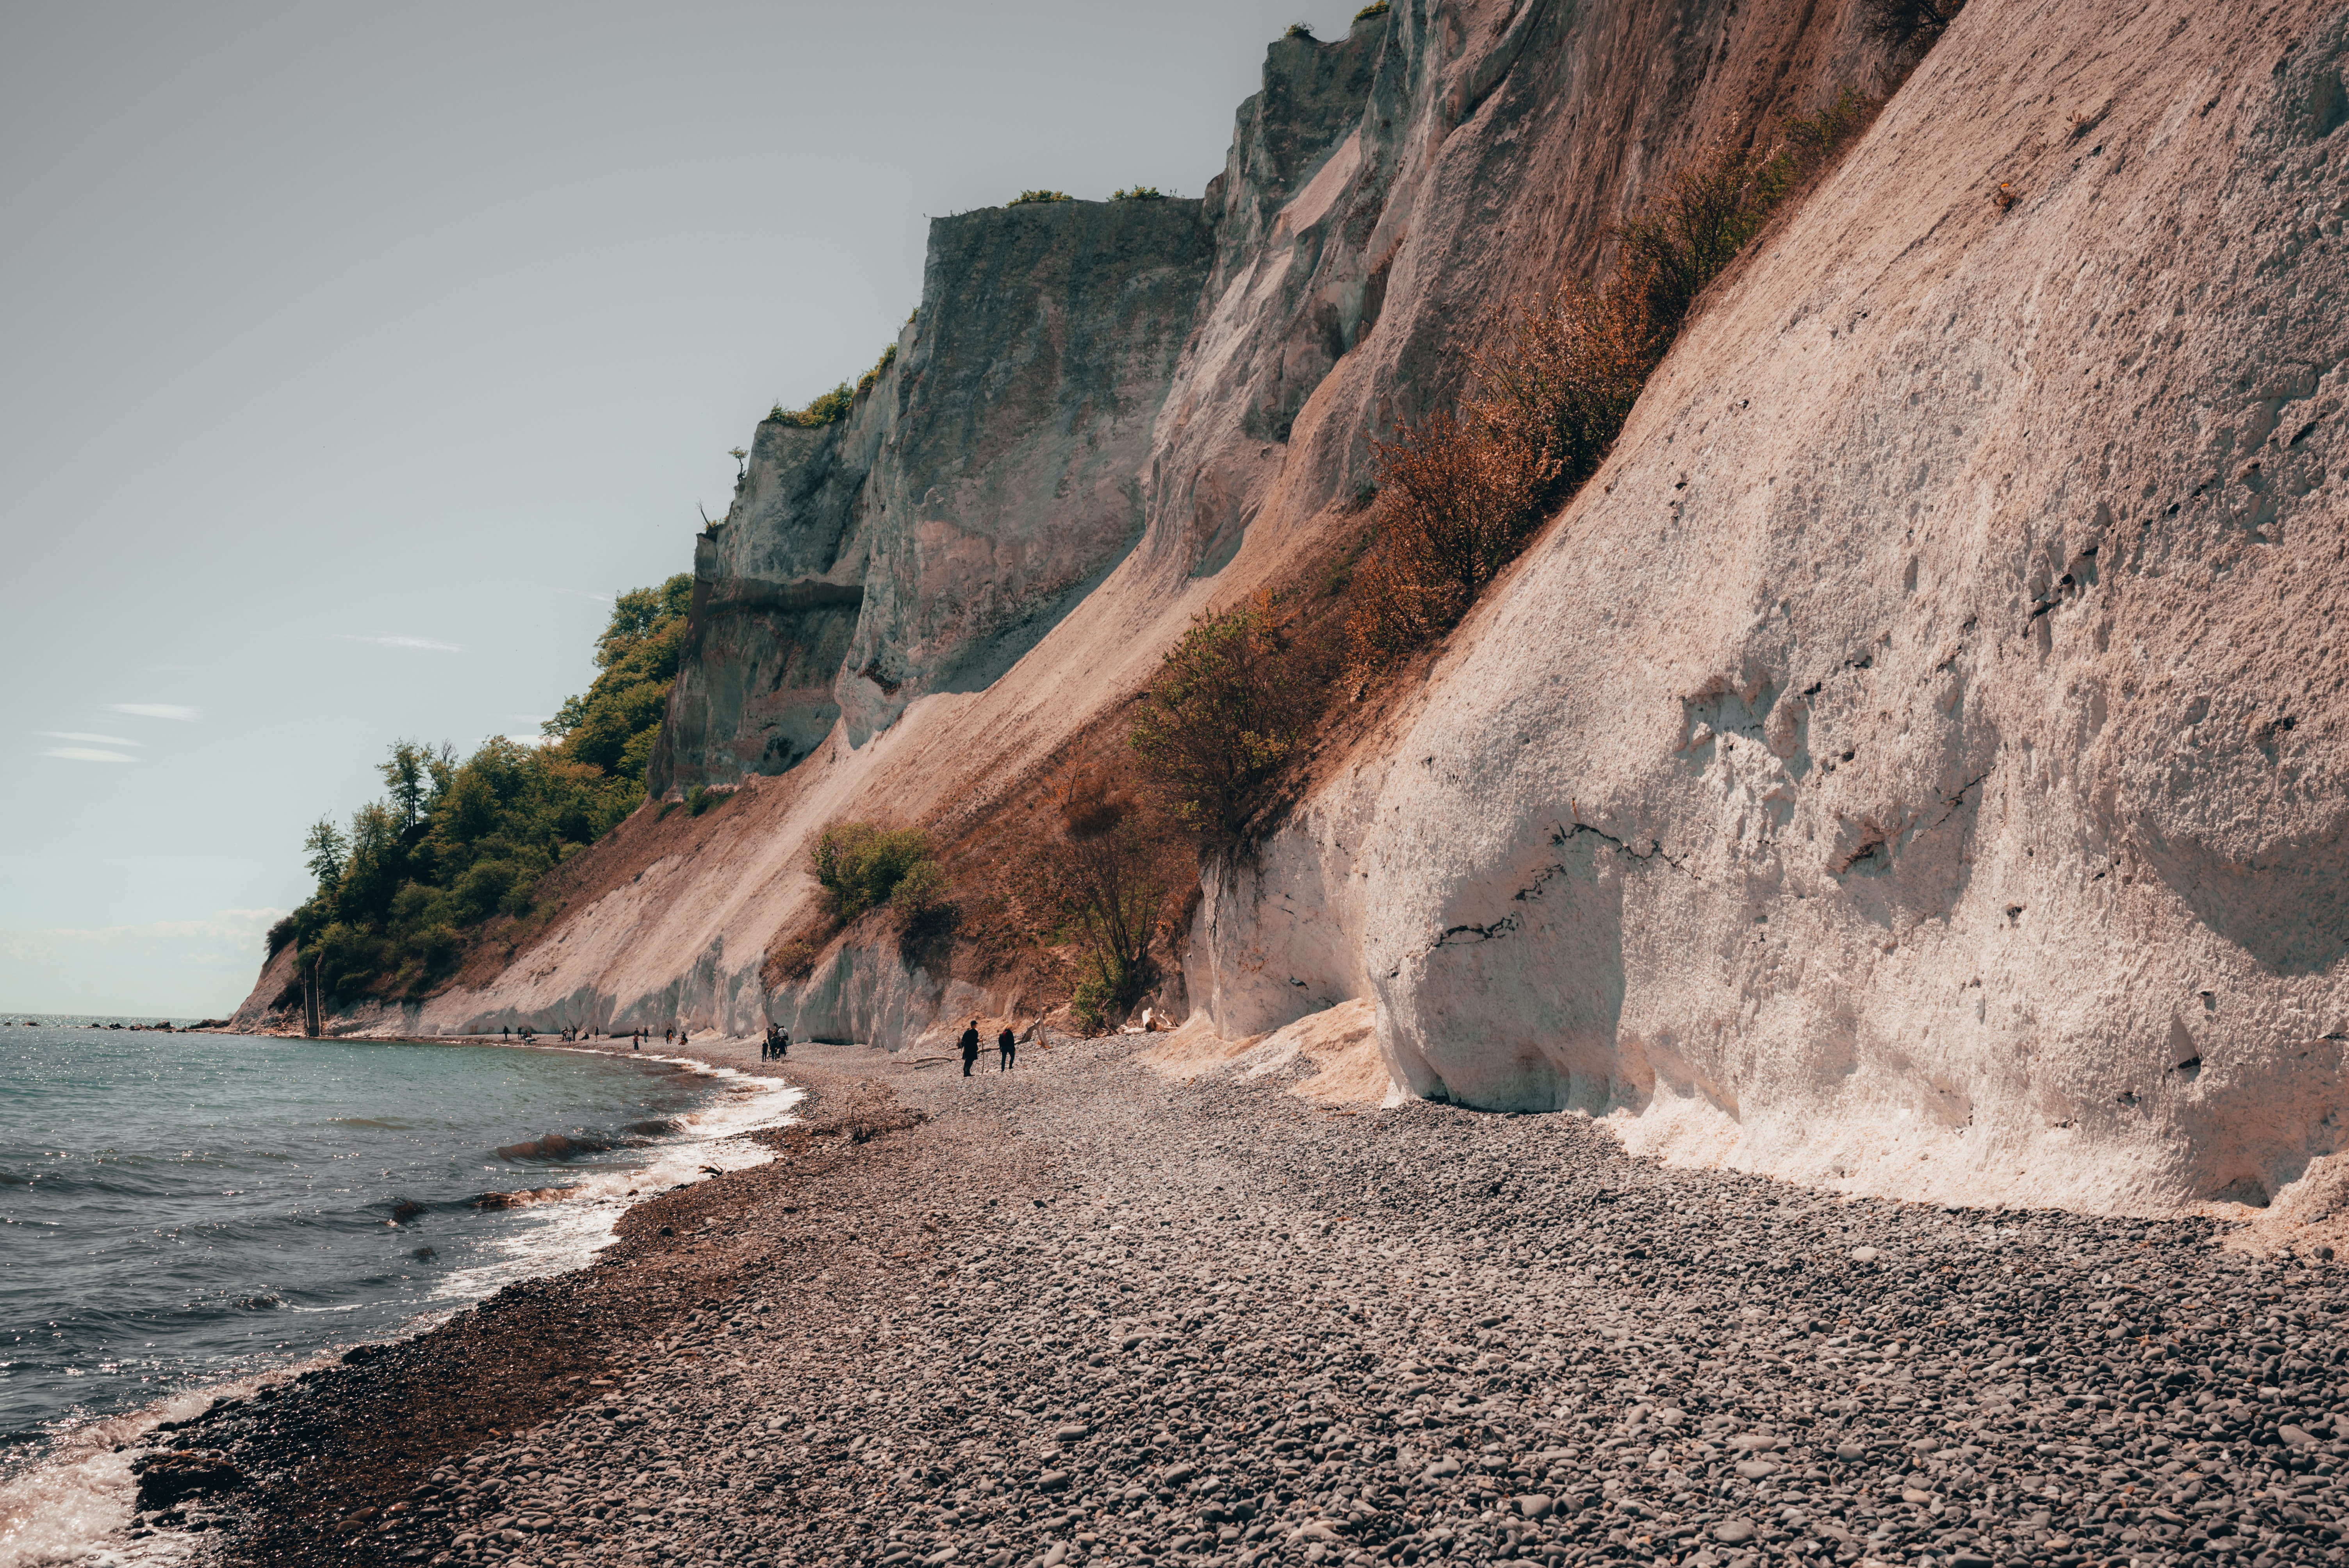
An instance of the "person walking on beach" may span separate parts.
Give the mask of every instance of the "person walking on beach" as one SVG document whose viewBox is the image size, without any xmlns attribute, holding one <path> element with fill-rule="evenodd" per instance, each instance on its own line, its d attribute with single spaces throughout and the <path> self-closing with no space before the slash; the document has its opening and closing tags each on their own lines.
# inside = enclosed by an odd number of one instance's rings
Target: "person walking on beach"
<svg viewBox="0 0 2349 1568">
<path fill-rule="evenodd" d="M 778 1026 L 776 1032 L 776 1055 L 778 1058 L 787 1057 L 789 1046 L 791 1042 L 788 1027 Z"/>
<path fill-rule="evenodd" d="M 632 1033 L 632 1049 L 640 1051 L 644 1029 L 640 1026 Z"/>
<path fill-rule="evenodd" d="M 978 1019 L 974 1018 L 960 1037 L 959 1043 L 962 1060 L 963 1076 L 970 1077 L 979 1051 L 980 1037 L 977 1026 Z"/>
<path fill-rule="evenodd" d="M 1010 1070 L 1014 1064 L 1017 1042 L 1013 1030 L 1007 1025 L 997 1040 L 999 1056 L 999 1072 Z"/>
</svg>

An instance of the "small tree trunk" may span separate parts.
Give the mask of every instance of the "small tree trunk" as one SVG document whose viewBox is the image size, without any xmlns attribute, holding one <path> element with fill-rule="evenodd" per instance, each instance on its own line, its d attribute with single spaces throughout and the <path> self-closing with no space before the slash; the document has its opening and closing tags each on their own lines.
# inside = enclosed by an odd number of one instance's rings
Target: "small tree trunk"
<svg viewBox="0 0 2349 1568">
<path fill-rule="evenodd" d="M 305 1037 L 318 1038 L 322 1033 L 317 986 L 318 958 L 314 956 L 305 976 L 304 988 L 305 1006 Z"/>
</svg>

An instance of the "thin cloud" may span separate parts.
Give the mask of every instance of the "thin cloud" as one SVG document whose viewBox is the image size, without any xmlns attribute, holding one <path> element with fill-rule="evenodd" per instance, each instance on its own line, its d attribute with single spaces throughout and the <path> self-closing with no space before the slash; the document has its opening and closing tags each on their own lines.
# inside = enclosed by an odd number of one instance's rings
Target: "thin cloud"
<svg viewBox="0 0 2349 1568">
<path fill-rule="evenodd" d="M 614 603 L 614 594 L 559 587 L 554 587 L 548 590 L 558 594 L 585 599 L 599 603 L 609 604 Z"/>
<path fill-rule="evenodd" d="M 42 731 L 36 733 L 46 738 L 90 743 L 106 746 L 139 746 L 144 744 L 129 738 L 96 733 Z"/>
<path fill-rule="evenodd" d="M 45 748 L 40 754 L 43 758 L 90 762 L 127 763 L 138 760 L 126 753 L 90 748 L 73 747 Z"/>
<path fill-rule="evenodd" d="M 57 956 L 67 948 L 112 947 L 140 944 L 227 943 L 248 946 L 286 912 L 272 909 L 216 911 L 209 919 L 166 921 L 98 928 L 63 928 L 0 930 L 0 955 L 21 962 Z"/>
<path fill-rule="evenodd" d="M 459 653 L 467 651 L 462 645 L 422 638 L 398 634 L 370 635 L 341 634 L 335 636 L 337 640 L 398 648 Z"/>
<path fill-rule="evenodd" d="M 195 707 L 179 705 L 162 704 L 119 703 L 107 705 L 104 711 L 126 716 L 164 719 L 181 722 L 195 722 L 200 717 L 200 711 Z"/>
</svg>

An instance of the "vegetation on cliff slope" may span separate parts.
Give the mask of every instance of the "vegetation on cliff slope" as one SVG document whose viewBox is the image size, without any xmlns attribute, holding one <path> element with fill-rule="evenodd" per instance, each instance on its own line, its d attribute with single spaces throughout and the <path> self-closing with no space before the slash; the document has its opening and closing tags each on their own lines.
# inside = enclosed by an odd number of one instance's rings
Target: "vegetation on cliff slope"
<svg viewBox="0 0 2349 1568">
<path fill-rule="evenodd" d="M 1172 812 L 1187 828 L 1213 844 L 1230 842 L 1263 803 L 1268 788 L 1300 744 L 1314 721 L 1313 683 L 1304 678 L 1296 638 L 1268 593 L 1235 610 L 1198 616 L 1143 694 L 1129 735 L 1129 748 L 1164 790 Z"/>
<path fill-rule="evenodd" d="M 594 652 L 598 673 L 587 692 L 571 697 L 543 727 L 548 742 L 537 747 L 505 737 L 491 738 L 460 762 L 452 748 L 397 740 L 378 766 L 388 793 L 355 811 L 347 829 L 324 817 L 308 830 L 304 850 L 317 889 L 271 940 L 297 939 L 328 995 L 407 995 L 424 989 L 451 968 L 471 928 L 498 913 L 526 913 L 538 878 L 615 826 L 643 799 L 646 770 L 676 670 L 691 594 L 691 575 L 678 573 L 661 585 L 619 594 Z"/>
<path fill-rule="evenodd" d="M 1001 890 L 1014 923 L 1036 947 L 1059 961 L 1075 1021 L 1091 1033 L 1121 1023 L 1163 974 L 1154 951 L 1173 948 L 1173 913 L 1195 877 L 1196 860 L 1186 839 L 1145 797 L 1127 768 L 1113 763 L 1070 767 L 1050 789 L 1047 828 L 1007 868 Z"/>
<path fill-rule="evenodd" d="M 1878 104 L 1847 91 L 1816 115 L 1783 121 L 1769 137 L 1717 149 L 1664 178 L 1616 236 L 1617 266 L 1599 282 L 1568 281 L 1477 335 L 1466 392 L 1456 409 L 1437 410 L 1373 446 L 1373 483 L 1361 498 L 1369 521 L 1348 561 L 1314 568 L 1283 592 L 1199 618 L 1141 695 L 1127 741 L 1152 794 L 1207 854 L 1241 842 L 1290 795 L 1298 767 L 1350 691 L 1357 695 L 1452 629 L 1538 530 L 1601 466 L 1646 384 L 1707 288 L 1758 234 L 1772 213 L 1868 122 Z"/>
<path fill-rule="evenodd" d="M 1537 529 L 1601 465 L 1644 387 L 1706 289 L 1737 257 L 1786 198 L 1869 122 L 1878 103 L 1847 91 L 1816 115 L 1785 120 L 1768 139 L 1723 147 L 1665 177 L 1618 234 L 1616 274 L 1595 286 L 1569 279 L 1533 305 L 1510 313 L 1471 356 L 1470 388 L 1457 414 L 1439 410 L 1374 447 L 1374 536 L 1350 623 L 1356 665 L 1368 676 L 1392 665 L 1450 629 Z"/>
</svg>

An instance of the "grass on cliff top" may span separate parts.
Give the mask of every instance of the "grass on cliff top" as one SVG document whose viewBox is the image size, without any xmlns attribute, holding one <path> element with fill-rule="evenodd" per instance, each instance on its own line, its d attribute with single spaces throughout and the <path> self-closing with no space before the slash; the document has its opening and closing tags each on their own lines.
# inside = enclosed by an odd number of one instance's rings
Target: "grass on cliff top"
<svg viewBox="0 0 2349 1568">
<path fill-rule="evenodd" d="M 1136 185 L 1113 191 L 1111 200 L 1115 201 L 1152 201 L 1164 199 L 1164 193 L 1154 186 Z"/>
<path fill-rule="evenodd" d="M 819 428 L 843 419 L 853 410 L 858 399 L 869 393 L 897 357 L 897 344 L 892 340 L 874 366 L 862 376 L 854 387 L 844 381 L 797 410 L 785 410 L 777 399 L 768 417 L 770 421 L 802 428 Z"/>
<path fill-rule="evenodd" d="M 1075 198 L 1065 192 L 1050 190 L 1030 190 L 1022 191 L 1009 202 L 1006 203 L 1007 207 L 1015 207 L 1019 205 L 1073 201 Z"/>
</svg>

